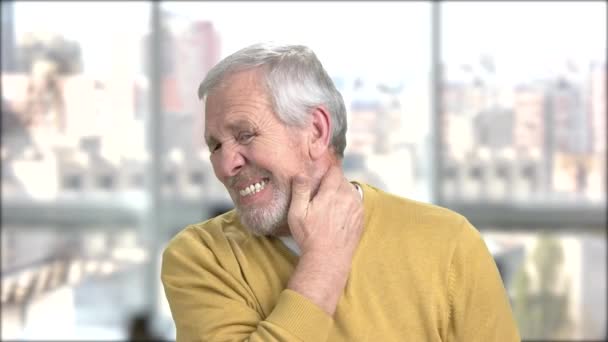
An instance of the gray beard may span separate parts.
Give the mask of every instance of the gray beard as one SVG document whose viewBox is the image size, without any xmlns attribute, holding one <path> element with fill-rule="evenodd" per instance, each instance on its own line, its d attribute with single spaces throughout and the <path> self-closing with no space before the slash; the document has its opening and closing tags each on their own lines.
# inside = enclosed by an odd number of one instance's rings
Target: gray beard
<svg viewBox="0 0 608 342">
<path fill-rule="evenodd" d="M 287 226 L 287 218 L 291 196 L 291 191 L 284 193 L 274 187 L 273 192 L 273 199 L 271 203 L 262 208 L 250 208 L 244 209 L 237 206 L 236 210 L 241 222 L 241 224 L 253 234 L 257 236 L 262 236 L 273 235 L 281 228 Z"/>
</svg>

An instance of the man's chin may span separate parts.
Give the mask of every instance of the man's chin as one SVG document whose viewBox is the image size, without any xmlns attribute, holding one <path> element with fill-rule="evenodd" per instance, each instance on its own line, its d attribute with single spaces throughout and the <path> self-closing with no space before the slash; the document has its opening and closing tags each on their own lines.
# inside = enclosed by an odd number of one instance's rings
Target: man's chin
<svg viewBox="0 0 608 342">
<path fill-rule="evenodd" d="M 285 223 L 285 220 L 263 210 L 247 209 L 243 210 L 237 207 L 237 211 L 241 223 L 248 231 L 257 236 L 264 236 L 275 235 Z"/>
<path fill-rule="evenodd" d="M 238 204 L 235 205 L 238 214 L 242 225 L 254 235 L 261 236 L 275 235 L 289 230 L 287 223 L 287 215 L 289 208 L 290 199 L 289 192 L 281 192 L 278 188 L 274 188 L 272 200 L 262 204 L 258 202 L 256 205 L 250 204 L 245 206 Z"/>
</svg>

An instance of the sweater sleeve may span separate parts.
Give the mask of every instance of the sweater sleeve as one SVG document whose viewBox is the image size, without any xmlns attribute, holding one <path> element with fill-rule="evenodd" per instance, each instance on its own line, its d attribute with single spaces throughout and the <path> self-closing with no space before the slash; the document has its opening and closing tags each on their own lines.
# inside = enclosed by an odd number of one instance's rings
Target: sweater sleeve
<svg viewBox="0 0 608 342">
<path fill-rule="evenodd" d="M 256 308 L 255 301 L 244 283 L 222 268 L 213 252 L 202 243 L 189 237 L 183 237 L 171 242 L 163 253 L 161 278 L 176 327 L 177 341 L 322 341 L 326 339 L 333 322 L 332 318 L 313 303 L 295 291 L 286 289 L 281 292 L 272 311 L 265 317 Z"/>
<path fill-rule="evenodd" d="M 494 260 L 480 234 L 465 218 L 464 220 L 451 261 L 448 282 L 448 296 L 450 303 L 448 341 L 485 342 L 498 341 L 502 342 L 521 341 L 506 292 Z"/>
</svg>

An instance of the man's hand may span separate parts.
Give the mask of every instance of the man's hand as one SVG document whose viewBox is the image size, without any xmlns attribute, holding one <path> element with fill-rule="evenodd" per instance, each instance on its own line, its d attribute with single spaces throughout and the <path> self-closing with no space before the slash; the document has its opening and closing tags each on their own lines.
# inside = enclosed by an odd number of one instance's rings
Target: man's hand
<svg viewBox="0 0 608 342">
<path fill-rule="evenodd" d="M 317 194 L 311 199 L 312 187 L 311 180 L 303 175 L 295 176 L 292 185 L 292 197 L 288 217 L 288 223 L 293 237 L 301 250 L 301 257 L 287 287 L 303 295 L 318 305 L 329 314 L 333 315 L 349 274 L 353 256 L 362 234 L 364 213 L 362 200 L 356 188 L 346 180 L 338 167 L 331 167 L 321 181 Z"/>
<path fill-rule="evenodd" d="M 317 194 L 311 199 L 312 188 L 311 179 L 301 174 L 294 177 L 292 184 L 292 197 L 288 215 L 288 222 L 291 233 L 301 250 L 302 254 L 313 253 L 319 253 L 329 255 L 341 254 L 345 257 L 352 257 L 361 235 L 363 227 L 363 207 L 360 195 L 354 186 L 344 178 L 341 170 L 337 167 L 331 167 L 321 181 Z"/>
</svg>

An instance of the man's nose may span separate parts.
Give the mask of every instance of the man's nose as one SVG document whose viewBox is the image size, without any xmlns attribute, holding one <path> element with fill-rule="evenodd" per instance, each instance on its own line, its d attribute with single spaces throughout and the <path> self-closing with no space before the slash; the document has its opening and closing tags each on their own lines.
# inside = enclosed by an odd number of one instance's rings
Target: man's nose
<svg viewBox="0 0 608 342">
<path fill-rule="evenodd" d="M 234 146 L 224 146 L 220 150 L 218 155 L 218 159 L 216 163 L 216 173 L 222 181 L 223 180 L 234 176 L 238 173 L 245 163 L 246 159 L 241 152 L 238 147 Z"/>
</svg>

